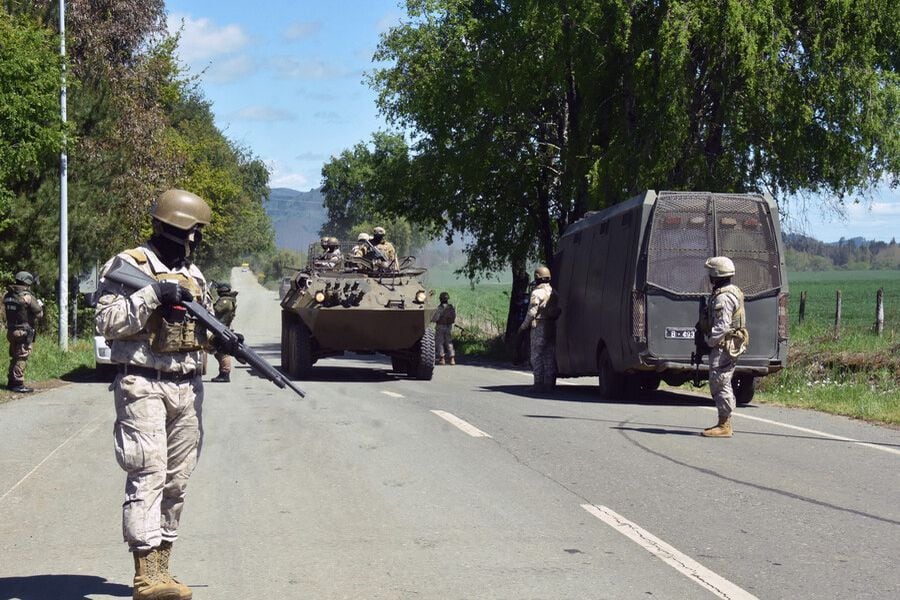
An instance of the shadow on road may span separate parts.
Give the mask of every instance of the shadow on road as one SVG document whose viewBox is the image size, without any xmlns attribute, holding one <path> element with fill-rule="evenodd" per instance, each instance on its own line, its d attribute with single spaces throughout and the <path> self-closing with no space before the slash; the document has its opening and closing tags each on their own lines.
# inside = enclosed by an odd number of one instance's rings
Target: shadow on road
<svg viewBox="0 0 900 600">
<path fill-rule="evenodd" d="M 116 583 L 112 583 L 102 577 L 81 575 L 52 574 L 54 575 L 36 575 L 24 577 L 18 577 L 0 578 L 0 600 L 88 600 L 89 596 L 102 595 L 131 598 L 132 592 L 131 586 Z"/>
<path fill-rule="evenodd" d="M 350 353 L 344 357 L 350 360 L 354 361 L 346 366 L 337 366 L 333 364 L 313 366 L 310 375 L 301 380 L 288 378 L 299 383 L 308 381 L 355 383 L 365 383 L 394 381 L 406 378 L 405 374 L 392 372 L 389 363 L 386 363 L 384 357 L 377 355 L 363 355 Z M 257 353 L 264 358 L 278 370 L 287 376 L 281 364 L 279 344 L 261 344 L 253 347 Z M 247 370 L 252 375 L 256 377 L 262 377 L 247 365 L 243 365 L 236 362 L 234 368 Z M 335 357 L 339 360 L 343 357 Z"/>
<path fill-rule="evenodd" d="M 615 399 L 600 398 L 596 385 L 558 385 L 553 392 L 534 392 L 530 390 L 531 385 L 519 385 L 505 385 L 481 386 L 482 391 L 496 392 L 550 401 L 651 406 L 655 405 L 666 406 L 709 406 L 713 405 L 711 398 L 692 394 L 683 394 L 667 390 L 648 392 L 642 392 L 639 396 L 632 398 L 623 397 Z M 746 409 L 750 405 L 740 407 Z"/>
</svg>

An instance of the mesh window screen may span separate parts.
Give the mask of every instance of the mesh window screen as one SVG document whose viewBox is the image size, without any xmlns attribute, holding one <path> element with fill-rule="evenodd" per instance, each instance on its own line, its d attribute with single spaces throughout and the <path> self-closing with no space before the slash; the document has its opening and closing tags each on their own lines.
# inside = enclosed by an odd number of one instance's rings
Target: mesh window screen
<svg viewBox="0 0 900 600">
<path fill-rule="evenodd" d="M 705 294 L 711 291 L 704 263 L 708 257 L 719 255 L 727 256 L 734 261 L 736 269 L 734 281 L 747 295 L 754 295 L 780 287 L 779 263 L 776 242 L 764 200 L 755 196 L 683 192 L 660 192 L 655 206 L 648 249 L 647 283 L 675 293 L 688 294 Z"/>
</svg>

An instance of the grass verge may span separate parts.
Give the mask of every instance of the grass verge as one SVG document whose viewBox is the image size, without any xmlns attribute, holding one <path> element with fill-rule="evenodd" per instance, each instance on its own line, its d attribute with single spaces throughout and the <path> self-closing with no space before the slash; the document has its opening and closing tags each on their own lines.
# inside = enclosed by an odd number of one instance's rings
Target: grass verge
<svg viewBox="0 0 900 600">
<path fill-rule="evenodd" d="M 94 358 L 93 341 L 80 339 L 69 344 L 69 352 L 62 352 L 55 340 L 45 337 L 39 337 L 34 343 L 32 353 L 28 361 L 25 374 L 26 384 L 38 390 L 51 388 L 60 385 L 62 381 L 88 378 L 94 371 Z M 0 403 L 22 395 L 9 392 L 5 387 L 10 361 L 8 352 L 3 352 L 0 356 L 0 368 L 4 377 L 3 386 L 0 390 Z"/>
</svg>

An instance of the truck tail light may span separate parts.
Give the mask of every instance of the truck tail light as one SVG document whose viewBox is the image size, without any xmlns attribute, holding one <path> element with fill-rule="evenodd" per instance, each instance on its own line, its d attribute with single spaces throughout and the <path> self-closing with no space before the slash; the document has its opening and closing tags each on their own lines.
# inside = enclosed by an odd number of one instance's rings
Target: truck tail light
<svg viewBox="0 0 900 600">
<path fill-rule="evenodd" d="M 635 289 L 632 293 L 632 334 L 636 342 L 646 342 L 646 298 L 644 292 Z"/>
<path fill-rule="evenodd" d="M 786 341 L 789 337 L 789 323 L 788 302 L 789 294 L 786 292 L 781 292 L 778 296 L 778 335 L 780 341 Z"/>
</svg>

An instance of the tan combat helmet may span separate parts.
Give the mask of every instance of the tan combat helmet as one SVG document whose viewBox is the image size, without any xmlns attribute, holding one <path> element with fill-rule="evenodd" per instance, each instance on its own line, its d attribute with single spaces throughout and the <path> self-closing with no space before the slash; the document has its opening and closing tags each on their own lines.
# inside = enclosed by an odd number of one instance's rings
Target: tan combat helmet
<svg viewBox="0 0 900 600">
<path fill-rule="evenodd" d="M 705 266 L 709 272 L 710 276 L 718 278 L 732 277 L 735 273 L 735 267 L 733 262 L 730 258 L 722 256 L 710 257 L 705 263 Z"/>
<path fill-rule="evenodd" d="M 29 286 L 34 285 L 35 281 L 34 277 L 31 273 L 24 271 L 20 271 L 15 274 L 14 279 L 17 284 Z"/>
<path fill-rule="evenodd" d="M 536 268 L 534 272 L 534 277 L 536 281 L 540 281 L 544 280 L 549 281 L 551 278 L 551 273 L 548 267 L 541 265 Z"/>
<path fill-rule="evenodd" d="M 365 232 L 360 232 L 357 238 L 357 241 L 368 241 L 370 240 L 370 236 L 369 234 Z"/>
<path fill-rule="evenodd" d="M 151 209 L 150 214 L 155 220 L 185 231 L 190 230 L 199 225 L 209 225 L 211 217 L 211 210 L 208 204 L 200 197 L 188 191 L 177 189 L 171 189 L 164 192 L 158 199 Z"/>
<path fill-rule="evenodd" d="M 374 235 L 377 236 L 383 236 L 386 234 L 386 230 L 384 228 L 379 226 L 380 227 L 375 227 L 373 230 Z"/>
<path fill-rule="evenodd" d="M 327 248 L 328 247 L 330 238 L 326 236 L 322 236 L 320 240 L 320 244 L 323 249 Z"/>
<path fill-rule="evenodd" d="M 339 240 L 335 237 L 331 236 L 327 238 L 327 246 L 332 249 L 333 249 L 337 248 L 340 244 Z"/>
</svg>

